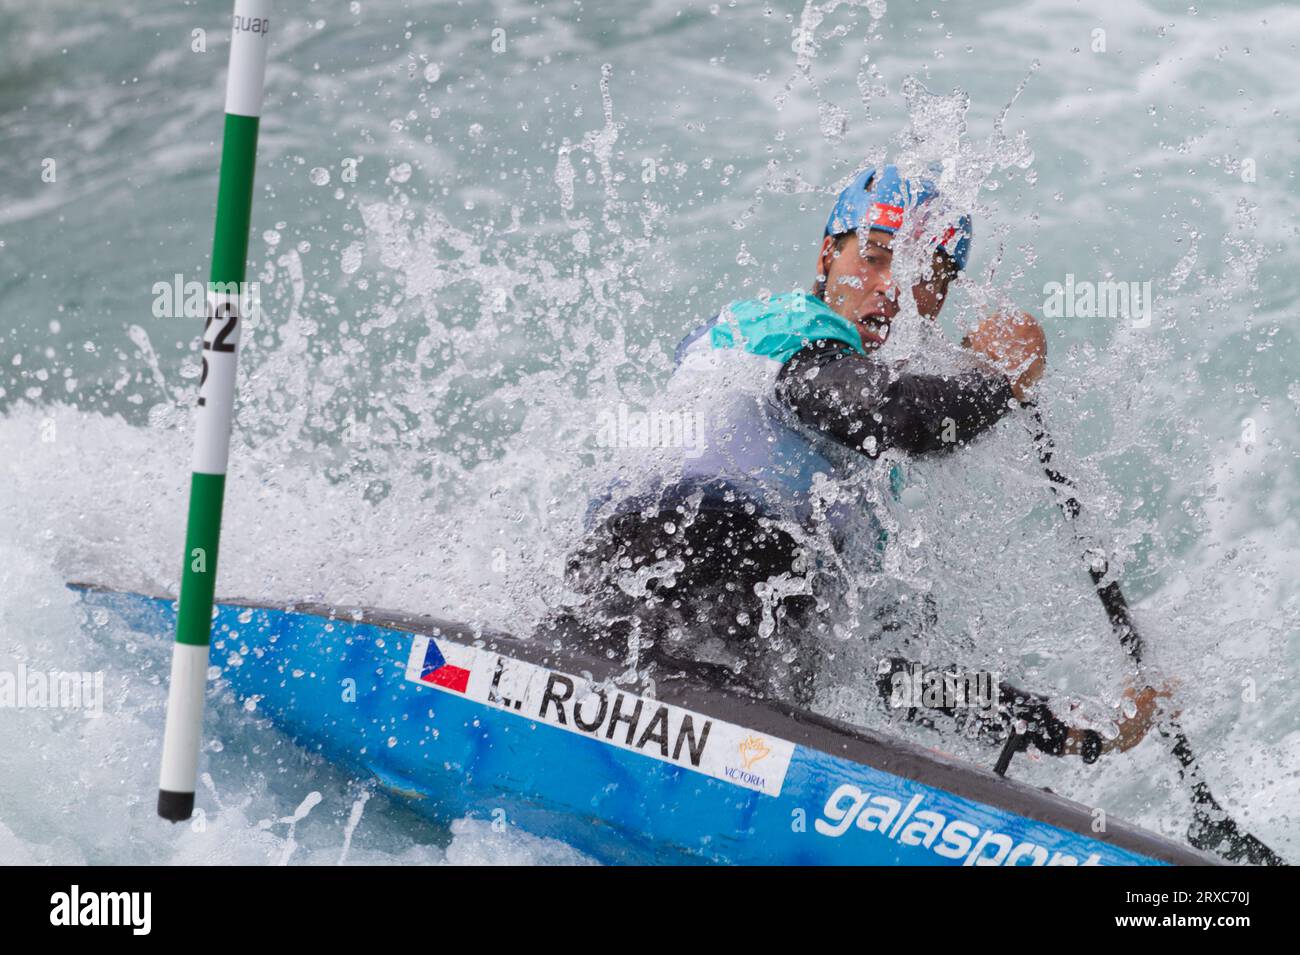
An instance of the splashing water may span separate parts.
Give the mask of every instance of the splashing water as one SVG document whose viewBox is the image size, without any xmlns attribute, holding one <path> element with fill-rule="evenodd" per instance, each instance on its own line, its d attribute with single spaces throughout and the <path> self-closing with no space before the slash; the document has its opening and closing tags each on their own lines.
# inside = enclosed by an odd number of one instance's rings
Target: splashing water
<svg viewBox="0 0 1300 955">
<path fill-rule="evenodd" d="M 934 329 L 905 301 L 886 355 L 940 370 L 961 363 L 954 342 L 990 310 L 1016 306 L 1043 316 L 1051 346 L 1041 405 L 1085 501 L 1089 532 L 1108 541 L 1159 673 L 1178 679 L 1181 709 L 1216 790 L 1263 839 L 1294 859 L 1300 644 L 1296 349 L 1295 270 L 1285 267 L 1300 198 L 1285 164 L 1291 50 L 1273 39 L 1300 28 L 1300 11 L 1261 3 L 1256 15 L 1169 14 L 1141 1 L 1110 12 L 1100 41 L 1088 12 L 1063 0 L 993 3 L 937 11 L 898 2 L 810 2 L 789 15 L 745 2 L 694 15 L 659 2 L 535 22 L 524 4 L 435 10 L 404 31 L 410 10 L 371 0 L 336 25 L 288 11 L 275 42 L 259 159 L 248 277 L 259 284 L 262 318 L 243 343 L 219 592 L 422 611 L 525 633 L 567 594 L 558 568 L 582 535 L 587 502 L 616 480 L 631 485 L 660 451 L 607 446 L 595 424 L 621 406 L 645 410 L 659 399 L 677 340 L 734 299 L 809 286 L 827 207 L 857 170 L 888 159 L 912 173 L 937 168 L 947 208 L 974 211 L 973 259 Z M 198 360 L 196 319 L 154 313 L 157 283 L 207 278 L 223 56 L 211 16 L 211 56 L 158 38 L 188 35 L 197 12 L 145 2 L 160 34 L 121 36 L 116 12 L 70 2 L 0 8 L 0 57 L 13 77 L 0 94 L 0 138 L 7 156 L 52 157 L 58 177 L 10 176 L 0 183 L 0 299 L 8 316 L 0 347 L 0 665 L 104 672 L 103 715 L 12 709 L 0 721 L 0 862 L 470 863 L 584 861 L 573 849 L 469 818 L 444 831 L 281 738 L 262 716 L 214 689 L 202 760 L 207 813 L 175 831 L 156 825 L 152 804 L 169 646 L 82 610 L 63 582 L 88 578 L 138 590 L 176 592 Z M 867 616 L 885 585 L 932 601 L 940 623 L 925 649 L 1077 701 L 1100 722 L 1112 719 L 1128 673 L 1017 421 L 1009 420 L 974 446 L 942 459 L 908 462 L 901 499 L 876 498 L 892 543 L 879 574 L 857 574 L 849 608 Z M 1024 759 L 1016 774 L 1178 838 L 1187 814 L 1169 757 L 1151 740 L 1102 771 L 1069 761 Z M 1046 285 L 1150 281 L 1150 316 L 1048 316 Z M 873 718 L 850 617 L 821 710 L 865 723 Z M 906 729 L 928 743 L 989 764 L 975 744 Z M 904 286 L 926 266 L 918 251 L 901 248 L 894 269 Z M 1093 40 L 1064 46 L 1043 24 Z M 505 24 L 503 51 L 489 43 L 496 22 Z"/>
</svg>

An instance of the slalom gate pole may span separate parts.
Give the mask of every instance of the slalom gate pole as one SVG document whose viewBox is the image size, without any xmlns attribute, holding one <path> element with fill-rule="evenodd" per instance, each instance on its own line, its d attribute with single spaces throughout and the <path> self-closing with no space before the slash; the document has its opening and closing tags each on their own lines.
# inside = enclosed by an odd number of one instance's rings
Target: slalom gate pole
<svg viewBox="0 0 1300 955">
<path fill-rule="evenodd" d="M 176 635 L 171 671 L 157 811 L 164 820 L 181 821 L 192 816 L 204 705 L 219 542 L 235 388 L 257 138 L 263 96 L 270 0 L 235 0 L 213 251 L 202 342 L 202 370 L 195 423 L 195 442 Z"/>
</svg>

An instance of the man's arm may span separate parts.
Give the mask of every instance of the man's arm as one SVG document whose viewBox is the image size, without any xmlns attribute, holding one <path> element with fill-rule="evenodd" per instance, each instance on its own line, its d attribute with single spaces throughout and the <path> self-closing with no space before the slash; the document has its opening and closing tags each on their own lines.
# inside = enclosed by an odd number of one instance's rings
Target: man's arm
<svg viewBox="0 0 1300 955">
<path fill-rule="evenodd" d="M 1012 408 L 1013 390 L 1005 376 L 972 371 L 953 376 L 909 374 L 892 375 L 887 365 L 873 358 L 846 351 L 842 343 L 831 341 L 811 342 L 789 360 L 778 375 L 776 390 L 778 400 L 791 409 L 803 423 L 850 447 L 873 457 L 890 447 L 916 454 L 945 450 L 974 438 L 1004 416 Z"/>
<path fill-rule="evenodd" d="M 1014 728 L 1019 737 L 1017 751 L 1024 751 L 1032 742 L 1041 753 L 1057 757 L 1078 755 L 1088 764 L 1115 747 L 1094 730 L 1073 726 L 1056 716 L 1047 697 L 1027 692 L 1005 682 L 998 682 L 996 699 L 987 684 L 983 689 L 989 696 L 984 699 L 959 699 L 956 694 L 964 679 L 956 666 L 944 668 L 930 667 L 902 657 L 890 657 L 880 662 L 876 679 L 879 697 L 891 707 L 903 711 L 906 720 L 937 729 L 941 717 L 970 738 L 1000 746 Z M 915 680 L 915 669 L 922 667 L 924 686 L 946 687 L 945 691 L 921 707 L 914 706 L 912 694 L 896 695 L 898 687 Z M 900 685 L 899 676 L 907 678 Z"/>
</svg>

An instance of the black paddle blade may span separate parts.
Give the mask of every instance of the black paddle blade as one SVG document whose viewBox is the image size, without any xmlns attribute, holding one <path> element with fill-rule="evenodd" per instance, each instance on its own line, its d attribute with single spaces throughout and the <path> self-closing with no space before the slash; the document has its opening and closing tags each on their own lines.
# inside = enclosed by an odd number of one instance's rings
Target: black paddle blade
<svg viewBox="0 0 1300 955">
<path fill-rule="evenodd" d="M 1188 830 L 1188 841 L 1195 848 L 1212 853 L 1230 862 L 1274 866 L 1287 865 L 1282 858 L 1256 837 L 1242 830 L 1217 801 L 1203 777 L 1189 740 L 1176 720 L 1170 720 L 1167 727 L 1160 730 L 1163 737 L 1174 739 L 1173 753 L 1180 764 L 1179 774 L 1191 787 L 1193 818 Z"/>
<path fill-rule="evenodd" d="M 1287 864 L 1279 855 L 1251 834 L 1242 832 L 1232 818 L 1228 816 L 1215 804 L 1213 808 L 1217 813 L 1198 806 L 1188 830 L 1188 841 L 1194 848 L 1213 853 L 1228 861 L 1263 866 L 1282 866 Z"/>
</svg>

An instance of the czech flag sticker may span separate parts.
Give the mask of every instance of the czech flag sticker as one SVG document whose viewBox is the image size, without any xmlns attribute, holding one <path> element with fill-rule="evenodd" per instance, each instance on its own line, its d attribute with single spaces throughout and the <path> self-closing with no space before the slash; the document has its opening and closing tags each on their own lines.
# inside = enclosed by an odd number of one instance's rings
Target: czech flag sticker
<svg viewBox="0 0 1300 955">
<path fill-rule="evenodd" d="M 448 663 L 434 640 L 429 637 L 420 674 L 421 681 L 460 693 L 466 693 L 471 670 Z"/>
</svg>

